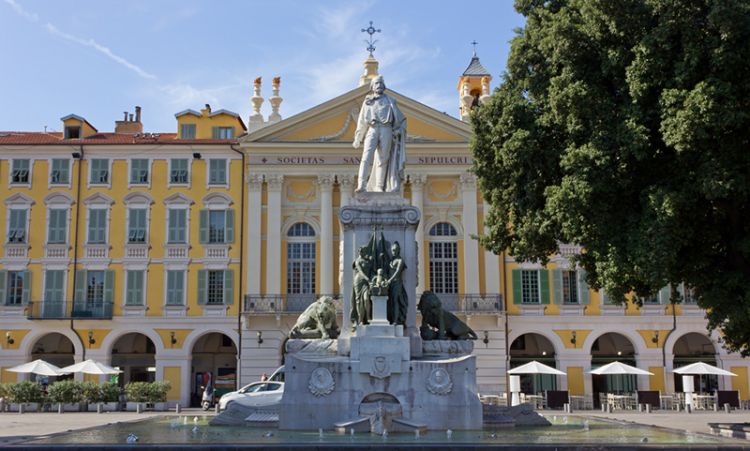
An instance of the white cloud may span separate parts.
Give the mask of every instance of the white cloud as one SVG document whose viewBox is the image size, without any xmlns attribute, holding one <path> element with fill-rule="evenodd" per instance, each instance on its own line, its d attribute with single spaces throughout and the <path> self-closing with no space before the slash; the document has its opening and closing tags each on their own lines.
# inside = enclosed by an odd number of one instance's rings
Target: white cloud
<svg viewBox="0 0 750 451">
<path fill-rule="evenodd" d="M 33 22 L 37 22 L 39 18 L 37 14 L 27 11 L 20 5 L 16 1 L 12 0 L 5 0 L 6 3 L 19 15 Z"/>
<path fill-rule="evenodd" d="M 88 39 L 82 38 L 63 32 L 50 23 L 46 23 L 45 28 L 52 34 L 75 43 L 92 48 L 119 64 L 134 72 L 143 78 L 152 79 L 156 79 L 156 76 L 147 72 L 140 67 L 130 62 L 124 58 L 113 53 L 109 48 L 102 45 L 92 39 Z"/>
</svg>

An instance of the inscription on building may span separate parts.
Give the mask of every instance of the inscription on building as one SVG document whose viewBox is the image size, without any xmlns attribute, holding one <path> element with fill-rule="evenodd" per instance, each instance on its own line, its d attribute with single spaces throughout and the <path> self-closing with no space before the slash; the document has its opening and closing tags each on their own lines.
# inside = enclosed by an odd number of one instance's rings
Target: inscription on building
<svg viewBox="0 0 750 451">
<path fill-rule="evenodd" d="M 285 155 L 281 156 L 277 155 L 269 156 L 256 155 L 250 157 L 250 165 L 291 165 L 295 166 L 306 165 L 314 166 L 321 165 L 347 165 L 358 166 L 361 160 L 361 156 L 331 156 L 321 155 L 317 156 Z M 448 165 L 452 166 L 459 165 L 472 165 L 472 157 L 464 155 L 443 155 L 441 156 L 412 156 L 408 157 L 407 164 L 412 165 Z"/>
</svg>

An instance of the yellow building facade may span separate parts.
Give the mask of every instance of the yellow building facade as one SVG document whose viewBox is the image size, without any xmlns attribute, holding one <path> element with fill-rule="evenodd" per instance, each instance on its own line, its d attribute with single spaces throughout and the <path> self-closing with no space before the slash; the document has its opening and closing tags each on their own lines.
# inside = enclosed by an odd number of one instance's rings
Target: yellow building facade
<svg viewBox="0 0 750 451">
<path fill-rule="evenodd" d="M 173 384 L 169 402 L 194 403 L 208 372 L 219 389 L 253 382 L 283 363 L 285 338 L 300 312 L 318 296 L 327 293 L 341 300 L 342 257 L 338 210 L 353 196 L 360 153 L 351 146 L 359 106 L 368 91 L 368 78 L 377 73 L 377 61 L 369 58 L 359 87 L 283 121 L 278 114 L 280 80 L 274 79 L 273 114 L 265 121 L 260 114 L 261 80 L 256 80 L 249 134 L 238 114 L 223 110 L 186 110 L 175 114 L 176 130 L 160 134 L 141 132 L 140 111 L 117 122 L 114 133 L 102 133 L 78 115 L 63 117 L 63 134 L 0 133 L 0 235 L 5 237 L 0 265 L 0 381 L 9 382 L 21 377 L 2 369 L 40 357 L 63 366 L 89 357 L 124 369 L 120 381 L 169 379 Z M 470 125 L 391 90 L 408 120 L 406 180 L 402 194 L 423 212 L 416 238 L 419 246 L 418 293 L 430 289 L 480 336 L 474 345 L 480 391 L 492 395 L 507 390 L 506 370 L 535 359 L 564 370 L 567 378 L 524 377 L 523 390 L 532 394 L 547 389 L 567 389 L 573 395 L 595 398 L 600 391 L 648 389 L 672 392 L 682 387 L 671 369 L 700 359 L 732 371 L 738 376 L 700 381 L 706 389 L 736 389 L 748 400 L 748 362 L 722 349 L 718 335 L 707 335 L 703 312 L 691 301 L 671 309 L 665 291 L 639 308 L 612 306 L 602 293 L 588 289 L 582 270 L 571 265 L 569 257 L 581 249 L 564 244 L 546 267 L 485 251 L 473 237 L 482 234 L 487 207 L 471 174 Z M 459 79 L 458 96 L 461 117 L 488 97 L 491 78 L 475 56 Z M 594 377 L 588 371 L 616 359 L 650 370 L 654 375 L 634 378 Z"/>
</svg>

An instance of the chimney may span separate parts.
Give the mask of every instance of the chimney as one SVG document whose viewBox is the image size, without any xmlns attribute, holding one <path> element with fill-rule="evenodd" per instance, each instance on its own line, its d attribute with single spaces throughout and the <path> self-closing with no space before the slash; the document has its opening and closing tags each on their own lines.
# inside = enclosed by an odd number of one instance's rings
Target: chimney
<svg viewBox="0 0 750 451">
<path fill-rule="evenodd" d="M 205 104 L 205 107 L 201 111 L 202 116 L 207 117 L 211 112 L 211 108 L 210 104 Z"/>
<path fill-rule="evenodd" d="M 124 113 L 123 120 L 115 122 L 115 133 L 120 134 L 134 134 L 143 132 L 143 127 L 141 121 L 141 109 L 138 105 L 135 108 L 135 120 L 133 114 L 126 111 Z"/>
</svg>

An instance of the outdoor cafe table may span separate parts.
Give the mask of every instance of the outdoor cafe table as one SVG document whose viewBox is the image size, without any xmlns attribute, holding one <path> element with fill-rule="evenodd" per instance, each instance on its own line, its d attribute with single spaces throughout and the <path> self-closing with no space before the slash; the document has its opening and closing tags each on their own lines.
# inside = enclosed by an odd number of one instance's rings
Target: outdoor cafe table
<svg viewBox="0 0 750 451">
<path fill-rule="evenodd" d="M 716 401 L 714 395 L 707 394 L 707 395 L 694 394 L 692 397 L 695 409 L 708 410 L 712 409 Z"/>
<path fill-rule="evenodd" d="M 607 402 L 613 410 L 616 409 L 629 409 L 631 405 L 635 403 L 635 397 L 630 395 L 619 395 L 607 393 Z"/>
<path fill-rule="evenodd" d="M 544 396 L 540 395 L 528 395 L 528 394 L 525 396 L 526 402 L 533 404 L 536 409 L 543 408 L 544 400 Z"/>
<path fill-rule="evenodd" d="M 580 395 L 570 395 L 569 397 L 570 403 L 572 408 L 577 410 L 584 409 L 585 409 L 585 397 Z"/>
</svg>

